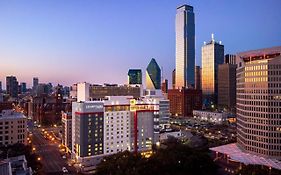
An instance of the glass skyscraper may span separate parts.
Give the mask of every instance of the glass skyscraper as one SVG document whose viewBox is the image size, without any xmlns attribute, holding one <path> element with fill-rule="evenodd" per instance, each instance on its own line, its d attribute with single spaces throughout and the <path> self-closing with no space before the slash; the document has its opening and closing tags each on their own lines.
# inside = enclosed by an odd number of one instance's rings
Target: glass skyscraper
<svg viewBox="0 0 281 175">
<path fill-rule="evenodd" d="M 175 29 L 176 31 L 176 78 L 175 87 L 178 88 L 193 86 L 194 88 L 195 80 L 195 25 L 194 18 L 193 7 L 188 5 L 183 5 L 177 8 Z"/>
<path fill-rule="evenodd" d="M 149 89 L 161 89 L 161 70 L 159 66 L 154 58 L 152 58 L 146 70 L 146 88 Z"/>
<path fill-rule="evenodd" d="M 141 69 L 129 69 L 128 74 L 128 84 L 142 84 L 142 73 Z"/>
<path fill-rule="evenodd" d="M 203 47 L 202 48 L 202 92 L 204 97 L 204 103 L 205 103 L 207 99 L 207 103 L 216 103 L 217 99 L 218 89 L 218 66 L 219 64 L 223 64 L 224 60 L 224 47 L 221 43 L 215 42 L 213 34 L 212 35 L 212 39 L 209 43 L 205 43 Z"/>
</svg>

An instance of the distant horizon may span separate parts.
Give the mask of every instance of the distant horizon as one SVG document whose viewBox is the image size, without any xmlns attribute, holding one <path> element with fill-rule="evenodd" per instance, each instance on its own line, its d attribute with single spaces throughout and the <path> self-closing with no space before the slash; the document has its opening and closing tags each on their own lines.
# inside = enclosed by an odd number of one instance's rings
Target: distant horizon
<svg viewBox="0 0 281 175">
<path fill-rule="evenodd" d="M 169 87 L 171 87 L 172 72 L 175 67 L 175 20 L 176 8 L 181 5 L 186 4 L 193 6 L 195 15 L 196 45 L 196 65 L 201 66 L 201 48 L 204 41 L 208 42 L 211 38 L 211 33 L 215 34 L 215 40 L 221 41 L 225 48 L 225 54 L 234 54 L 245 51 L 272 47 L 281 46 L 281 39 L 280 34 L 281 26 L 279 22 L 281 15 L 280 7 L 281 1 L 271 0 L 250 0 L 246 1 L 240 0 L 233 2 L 220 0 L 214 1 L 178 0 L 172 1 L 160 1 L 162 0 L 134 2 L 127 0 L 105 2 L 81 1 L 40 1 L 32 0 L 27 3 L 23 1 L 14 2 L 0 1 L 0 20 L 3 27 L 0 28 L 0 57 L 2 61 L 0 68 L 0 80 L 2 84 L 2 89 L 6 89 L 6 76 L 13 75 L 17 77 L 19 83 L 26 82 L 29 89 L 32 85 L 32 77 L 38 77 L 40 83 L 51 83 L 55 85 L 60 84 L 66 86 L 79 82 L 88 82 L 92 84 L 102 84 L 106 83 L 117 84 L 125 84 L 127 80 L 127 73 L 130 68 L 142 69 L 143 77 L 143 84 L 145 84 L 145 70 L 151 58 L 155 58 L 160 67 L 164 69 L 163 77 L 169 80 Z"/>
</svg>

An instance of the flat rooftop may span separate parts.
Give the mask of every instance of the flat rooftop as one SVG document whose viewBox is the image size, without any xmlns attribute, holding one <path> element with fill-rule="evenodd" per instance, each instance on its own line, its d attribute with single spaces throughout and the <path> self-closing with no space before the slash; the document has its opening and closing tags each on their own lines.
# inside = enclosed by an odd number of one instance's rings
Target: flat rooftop
<svg viewBox="0 0 281 175">
<path fill-rule="evenodd" d="M 17 119 L 26 118 L 22 113 L 16 112 L 12 110 L 2 110 L 2 113 L 0 113 L 0 120 L 3 119 Z"/>
<path fill-rule="evenodd" d="M 244 152 L 238 147 L 236 143 L 231 143 L 233 144 L 229 144 L 217 147 L 211 148 L 209 149 L 212 151 L 228 155 L 229 156 L 231 160 L 235 161 L 240 162 L 247 165 L 249 164 L 256 165 L 261 165 L 271 167 L 276 169 L 281 170 L 281 161 L 275 159 L 271 159 L 262 157 L 252 154 Z"/>
</svg>

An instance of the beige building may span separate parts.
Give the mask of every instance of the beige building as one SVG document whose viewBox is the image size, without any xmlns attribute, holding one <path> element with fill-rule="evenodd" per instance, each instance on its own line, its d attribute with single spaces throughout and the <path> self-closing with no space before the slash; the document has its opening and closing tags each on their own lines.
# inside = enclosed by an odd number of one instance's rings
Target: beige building
<svg viewBox="0 0 281 175">
<path fill-rule="evenodd" d="M 281 160 L 281 84 L 281 47 L 270 48 L 250 51 L 237 54 L 238 67 L 237 70 L 237 122 L 238 146 L 243 150 L 249 153 L 252 153 L 263 157 Z"/>
<path fill-rule="evenodd" d="M 11 110 L 3 110 L 1 114 L 0 112 L 0 145 L 7 145 L 11 144 L 20 143 L 27 144 L 27 119 L 22 113 L 18 113 Z"/>
</svg>

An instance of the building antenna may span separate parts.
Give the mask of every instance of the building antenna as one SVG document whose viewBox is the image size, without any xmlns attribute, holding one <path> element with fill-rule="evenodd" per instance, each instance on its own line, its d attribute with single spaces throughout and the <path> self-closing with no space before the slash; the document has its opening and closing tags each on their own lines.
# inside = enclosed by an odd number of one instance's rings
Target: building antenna
<svg viewBox="0 0 281 175">
<path fill-rule="evenodd" d="M 211 36 L 212 42 L 214 42 L 214 33 L 212 33 Z"/>
</svg>

